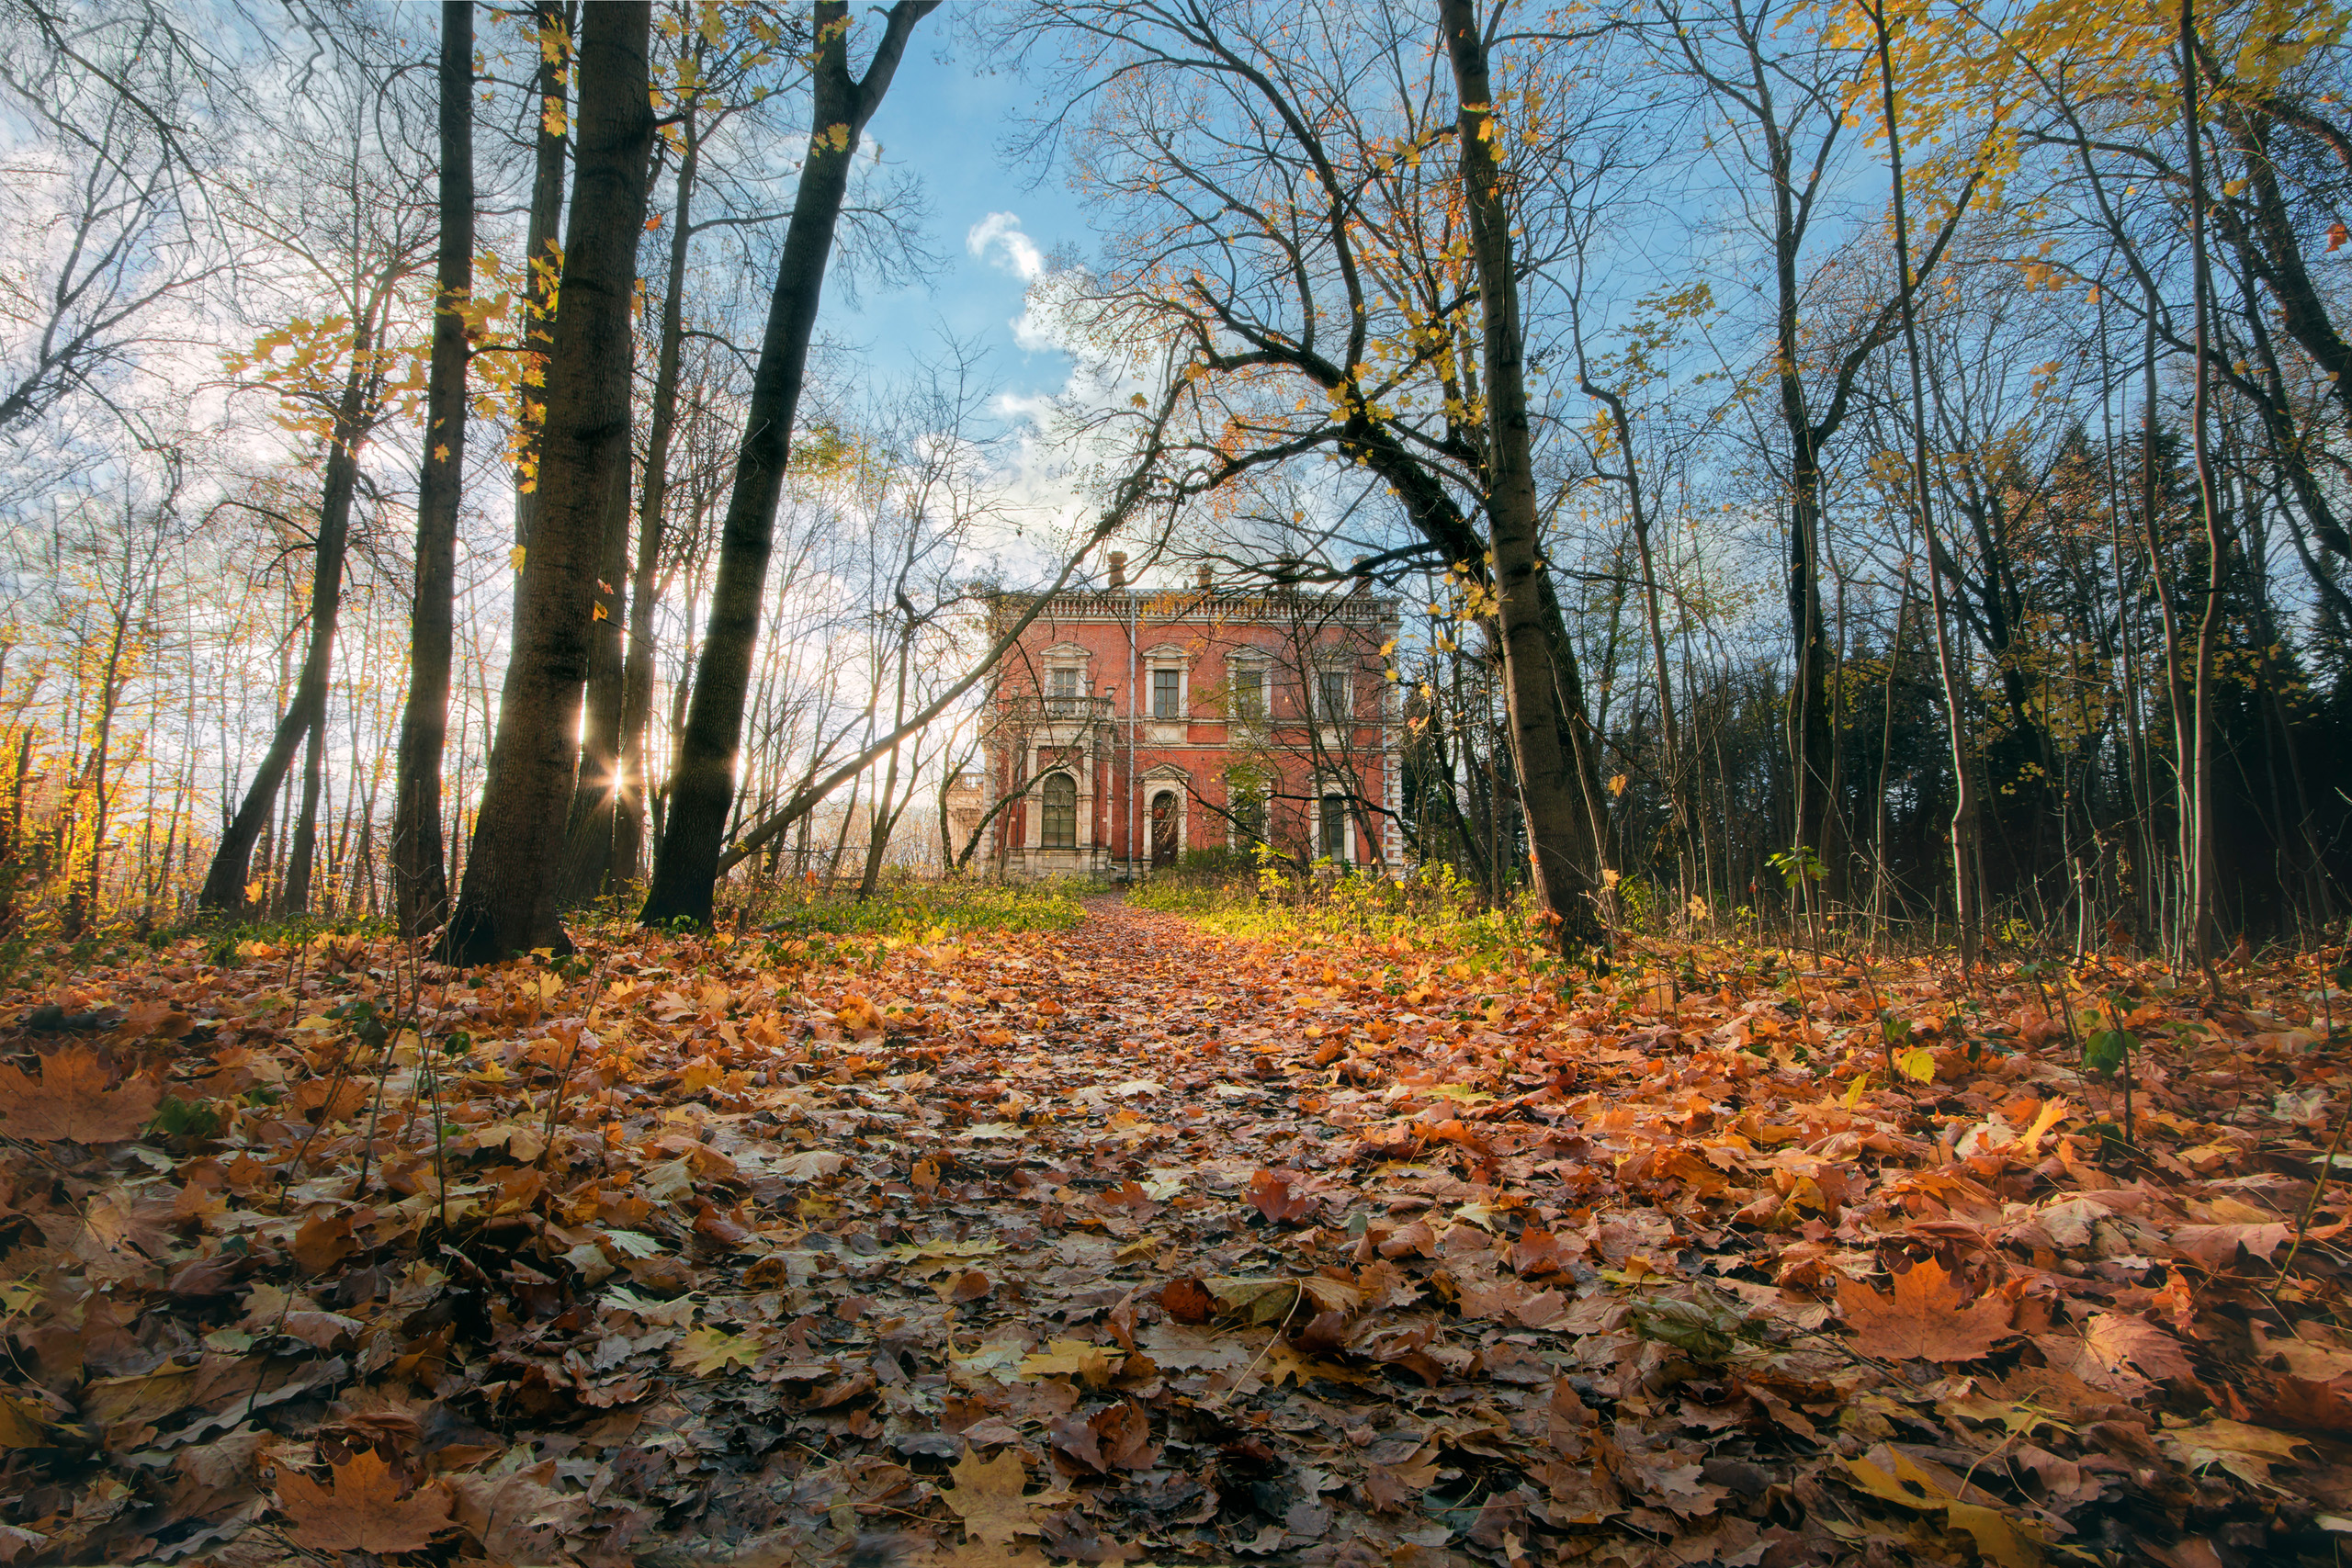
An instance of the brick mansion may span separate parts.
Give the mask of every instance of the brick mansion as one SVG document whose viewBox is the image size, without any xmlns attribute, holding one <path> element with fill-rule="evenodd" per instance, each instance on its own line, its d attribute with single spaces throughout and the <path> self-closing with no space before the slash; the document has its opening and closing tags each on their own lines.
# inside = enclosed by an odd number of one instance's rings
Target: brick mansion
<svg viewBox="0 0 2352 1568">
<path fill-rule="evenodd" d="M 951 821 L 986 828 L 971 862 L 1012 875 L 1141 876 L 1211 850 L 1248 853 L 1263 841 L 1290 858 L 1395 865 L 1402 856 L 1397 696 L 1385 671 L 1398 628 L 1398 601 L 1369 592 L 1220 592 L 1204 570 L 1191 587 L 1152 590 L 1125 583 L 1124 555 L 1112 554 L 1108 587 L 1055 593 L 998 666 L 989 700 L 980 770 L 959 778 L 948 799 Z M 992 612 L 999 628 L 1014 622 L 1035 601 L 1008 593 Z"/>
</svg>

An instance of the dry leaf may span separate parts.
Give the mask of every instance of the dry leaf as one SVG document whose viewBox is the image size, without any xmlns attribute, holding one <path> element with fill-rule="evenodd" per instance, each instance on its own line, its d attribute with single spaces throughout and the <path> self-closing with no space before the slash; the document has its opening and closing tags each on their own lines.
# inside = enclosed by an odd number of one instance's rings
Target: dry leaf
<svg viewBox="0 0 2352 1568">
<path fill-rule="evenodd" d="M 1018 1538 L 1040 1533 L 1022 1494 L 1026 1482 L 1025 1466 L 1017 1450 L 1009 1450 L 991 1461 L 982 1461 L 977 1453 L 968 1453 L 949 1470 L 951 1488 L 941 1494 L 942 1499 L 961 1521 L 967 1538 L 989 1546 L 1009 1546 Z"/>
<path fill-rule="evenodd" d="M 296 1523 L 291 1536 L 298 1545 L 319 1551 L 365 1551 L 375 1555 L 424 1550 L 435 1533 L 448 1525 L 452 1501 L 445 1485 L 430 1483 L 403 1498 L 397 1473 L 370 1449 L 333 1468 L 332 1485 L 322 1485 L 297 1472 L 282 1473 L 278 1485 L 279 1506 Z"/>
<path fill-rule="evenodd" d="M 2001 1341 L 2012 1337 L 2010 1304 L 1998 1295 L 1972 1299 L 1939 1263 L 1930 1258 L 1893 1279 L 1894 1292 L 1890 1297 L 1848 1279 L 1838 1282 L 1838 1303 L 1860 1351 L 1892 1361 L 1920 1359 L 1940 1362 L 1960 1362 L 1982 1358 Z"/>
<path fill-rule="evenodd" d="M 87 1048 L 70 1047 L 41 1058 L 40 1077 L 30 1077 L 13 1065 L 0 1065 L 0 1134 L 39 1144 L 68 1141 L 88 1145 L 118 1142 L 135 1137 L 153 1117 L 161 1097 L 161 1083 L 149 1077 L 130 1077 L 115 1087 L 104 1058 Z"/>
</svg>

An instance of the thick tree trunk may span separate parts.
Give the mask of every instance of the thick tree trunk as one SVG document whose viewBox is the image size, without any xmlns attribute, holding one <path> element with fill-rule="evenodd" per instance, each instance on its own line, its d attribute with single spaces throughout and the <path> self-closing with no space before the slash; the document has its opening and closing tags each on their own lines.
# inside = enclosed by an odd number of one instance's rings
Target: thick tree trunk
<svg viewBox="0 0 2352 1568">
<path fill-rule="evenodd" d="M 309 909 L 313 864 L 317 852 L 317 823 L 324 784 L 324 716 L 322 707 L 311 715 L 306 729 L 301 793 L 295 817 L 279 903 L 281 914 L 300 915 Z M 323 704 L 324 690 L 319 694 Z"/>
<path fill-rule="evenodd" d="M 646 773 L 655 667 L 654 612 L 666 520 L 670 453 L 674 431 L 683 343 L 683 295 L 692 232 L 692 203 L 699 171 L 699 140 L 692 109 L 687 109 L 683 129 L 684 143 L 675 177 L 675 196 L 644 471 L 640 488 L 635 566 L 628 592 L 627 648 L 624 660 L 618 771 L 606 891 L 617 891 L 635 884 L 641 874 L 646 822 Z"/>
<path fill-rule="evenodd" d="M 611 857 L 623 695 L 622 600 L 616 589 L 627 572 L 629 517 L 628 469 L 625 464 L 615 477 L 598 568 L 585 716 L 565 845 L 560 900 L 567 907 L 592 902 L 602 890 Z"/>
<path fill-rule="evenodd" d="M 1540 602 L 1546 570 L 1540 557 L 1540 520 L 1524 378 L 1517 277 L 1511 254 L 1510 209 L 1499 189 L 1501 174 L 1491 141 L 1491 96 L 1485 46 L 1472 0 L 1440 0 L 1440 21 L 1458 90 L 1462 173 L 1479 287 L 1487 402 L 1487 511 L 1501 631 L 1507 701 L 1537 896 L 1544 911 L 1557 920 L 1563 950 L 1596 948 L 1606 939 L 1599 913 L 1599 848 L 1575 749 L 1564 746 L 1555 714 L 1566 686 L 1577 679 L 1572 652 L 1548 637 Z"/>
<path fill-rule="evenodd" d="M 563 206 L 565 165 L 570 139 L 566 131 L 566 72 L 577 60 L 577 0 L 533 0 L 530 10 L 539 39 L 540 52 L 535 85 L 540 110 L 535 135 L 532 193 L 526 221 L 525 289 L 525 342 L 544 374 L 553 340 L 549 313 L 563 260 L 559 236 Z M 526 413 L 515 475 L 514 544 L 527 550 L 543 504 L 536 479 L 543 447 L 539 434 L 546 411 L 546 384 L 543 378 L 535 394 L 527 385 L 523 394 Z"/>
<path fill-rule="evenodd" d="M 452 679 L 455 547 L 467 433 L 466 381 L 469 349 L 460 307 L 471 294 L 475 198 L 472 162 L 473 0 L 444 0 L 439 85 L 439 237 L 435 303 L 426 397 L 426 429 L 419 480 L 408 688 L 398 744 L 392 853 L 395 913 L 401 933 L 411 938 L 437 927 L 446 917 L 448 895 L 443 848 L 442 772 Z"/>
<path fill-rule="evenodd" d="M 580 48 L 575 186 L 547 387 L 538 525 L 526 557 L 516 620 L 487 777 L 457 907 L 442 945 L 450 962 L 492 963 L 540 946 L 570 951 L 557 911 L 560 861 L 591 645 L 595 587 L 612 492 L 628 472 L 636 243 L 645 218 L 653 126 L 648 64 L 650 0 L 610 0 L 585 9 Z"/>
<path fill-rule="evenodd" d="M 354 332 L 352 360 L 327 449 L 310 607 L 311 633 L 294 694 L 241 806 L 224 830 L 198 898 L 200 908 L 240 912 L 247 906 L 245 892 L 253 847 L 269 823 L 298 746 L 323 716 L 338 614 L 350 512 L 356 483 L 362 420 L 371 370 L 372 324 L 363 314 Z"/>
<path fill-rule="evenodd" d="M 858 138 L 888 87 L 912 28 L 937 0 L 897 0 L 864 79 L 853 80 L 848 62 L 849 15 L 845 0 L 816 0 L 811 134 L 774 288 L 725 523 L 709 620 L 680 745 L 679 761 L 642 920 L 708 922 L 735 784 L 736 761 L 777 509 L 825 272 Z"/>
</svg>

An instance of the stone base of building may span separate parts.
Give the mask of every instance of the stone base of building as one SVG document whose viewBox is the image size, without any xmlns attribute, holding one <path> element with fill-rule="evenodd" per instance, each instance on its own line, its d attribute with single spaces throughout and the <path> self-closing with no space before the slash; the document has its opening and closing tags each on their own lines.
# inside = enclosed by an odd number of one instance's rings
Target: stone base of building
<svg viewBox="0 0 2352 1568">
<path fill-rule="evenodd" d="M 1116 875 L 1108 846 L 1094 846 L 1073 849 L 1044 849 L 1014 846 L 1004 853 L 1003 874 L 1012 878 L 1036 879 L 1068 877 L 1096 878 Z"/>
</svg>

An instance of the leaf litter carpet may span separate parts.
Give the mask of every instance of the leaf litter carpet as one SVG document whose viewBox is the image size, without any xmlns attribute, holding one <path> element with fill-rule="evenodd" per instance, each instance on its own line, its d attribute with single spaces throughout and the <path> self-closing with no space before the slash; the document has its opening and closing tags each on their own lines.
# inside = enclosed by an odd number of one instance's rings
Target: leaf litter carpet
<svg viewBox="0 0 2352 1568">
<path fill-rule="evenodd" d="M 826 953 L 790 941 L 589 942 L 585 964 L 421 974 L 390 946 L 329 938 L 299 949 L 181 947 L 9 1005 L 0 1045 L 0 1562 L 1024 1563 L 1049 1562 L 1337 1564 L 2161 1562 L 2177 1568 L 2330 1560 L 2352 1520 L 2352 1347 L 2345 1337 L 2343 1198 L 2312 1179 L 2340 1160 L 2346 1059 L 2322 972 L 2279 965 L 2211 1005 L 2129 962 L 2091 965 L 2064 1007 L 2030 970 L 1968 990 L 1932 967 L 1776 969 L 1749 953 L 1702 949 L 1639 977 L 1576 987 L 1402 946 L 1280 952 L 1098 901 L 1076 930 Z M 2128 1141 L 2120 1075 L 2086 1077 L 2075 1017 L 2135 1037 Z"/>
</svg>

